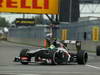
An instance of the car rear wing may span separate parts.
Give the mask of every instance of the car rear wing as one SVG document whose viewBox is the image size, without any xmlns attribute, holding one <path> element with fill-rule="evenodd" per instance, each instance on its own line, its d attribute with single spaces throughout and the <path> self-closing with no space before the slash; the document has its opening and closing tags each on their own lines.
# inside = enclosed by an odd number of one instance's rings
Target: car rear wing
<svg viewBox="0 0 100 75">
<path fill-rule="evenodd" d="M 76 40 L 64 40 L 63 43 L 70 44 L 76 44 Z"/>
<path fill-rule="evenodd" d="M 65 46 L 69 47 L 69 45 L 75 45 L 75 46 L 77 50 L 81 50 L 81 41 L 77 40 L 63 40 L 62 42 Z"/>
</svg>

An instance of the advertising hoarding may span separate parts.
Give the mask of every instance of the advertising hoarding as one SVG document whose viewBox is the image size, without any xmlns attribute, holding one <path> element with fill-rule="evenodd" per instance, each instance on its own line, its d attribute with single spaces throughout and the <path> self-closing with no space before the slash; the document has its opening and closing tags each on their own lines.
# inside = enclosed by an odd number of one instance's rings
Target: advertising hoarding
<svg viewBox="0 0 100 75">
<path fill-rule="evenodd" d="M 21 13 L 26 13 L 41 14 L 58 14 L 58 12 L 59 6 L 58 8 L 59 4 L 58 1 L 60 0 L 0 0 L 0 12 L 6 12 Z"/>
</svg>

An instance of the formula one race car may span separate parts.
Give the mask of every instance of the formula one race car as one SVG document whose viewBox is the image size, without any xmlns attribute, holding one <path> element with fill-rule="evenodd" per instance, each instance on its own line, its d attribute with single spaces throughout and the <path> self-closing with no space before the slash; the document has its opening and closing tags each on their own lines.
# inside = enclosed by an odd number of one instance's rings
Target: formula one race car
<svg viewBox="0 0 100 75">
<path fill-rule="evenodd" d="M 14 61 L 19 62 L 22 64 L 26 65 L 27 64 L 31 63 L 33 58 L 34 58 L 34 62 L 36 63 L 45 64 L 56 64 L 54 65 L 61 64 L 67 64 L 71 63 L 75 62 L 73 63 L 83 64 L 83 65 L 87 63 L 88 57 L 88 53 L 84 50 L 79 49 L 81 50 L 77 50 L 77 52 L 75 53 L 70 52 L 69 47 L 68 49 L 68 44 L 75 44 L 76 47 L 80 48 L 81 44 L 81 42 L 79 41 L 75 41 L 65 40 L 63 41 L 59 41 L 61 42 L 57 41 L 56 44 L 56 45 L 51 44 L 49 48 L 43 48 L 35 50 L 23 49 L 22 50 L 19 55 L 19 56 L 14 58 Z"/>
</svg>

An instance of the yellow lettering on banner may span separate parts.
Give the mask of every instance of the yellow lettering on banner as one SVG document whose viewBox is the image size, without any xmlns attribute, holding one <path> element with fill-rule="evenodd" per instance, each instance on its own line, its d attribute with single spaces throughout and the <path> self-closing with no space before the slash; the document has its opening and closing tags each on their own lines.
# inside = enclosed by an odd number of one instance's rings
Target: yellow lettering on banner
<svg viewBox="0 0 100 75">
<path fill-rule="evenodd" d="M 19 23 L 24 23 L 33 24 L 35 22 L 31 21 L 22 21 Z"/>
<path fill-rule="evenodd" d="M 99 39 L 99 27 L 98 26 L 94 26 L 92 32 L 93 41 L 98 41 Z"/>
<path fill-rule="evenodd" d="M 16 21 L 16 23 L 20 23 L 20 21 Z"/>
<path fill-rule="evenodd" d="M 28 24 L 32 24 L 36 22 L 33 21 L 16 21 L 16 23 L 21 23 Z"/>
<path fill-rule="evenodd" d="M 59 0 L 0 0 L 0 12 L 6 12 L 21 13 L 26 13 L 41 14 L 59 14 Z"/>
</svg>

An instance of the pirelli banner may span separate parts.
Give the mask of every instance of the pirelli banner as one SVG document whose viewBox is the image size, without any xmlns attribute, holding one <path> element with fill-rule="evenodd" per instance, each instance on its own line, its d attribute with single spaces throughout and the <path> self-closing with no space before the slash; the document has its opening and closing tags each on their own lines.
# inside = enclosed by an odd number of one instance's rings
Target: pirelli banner
<svg viewBox="0 0 100 75">
<path fill-rule="evenodd" d="M 0 12 L 6 12 L 21 13 L 26 13 L 41 14 L 58 14 L 58 9 L 59 9 L 58 5 L 59 7 L 59 0 L 0 0 Z"/>
<path fill-rule="evenodd" d="M 93 41 L 99 41 L 99 27 L 97 26 L 93 26 L 92 31 L 92 35 Z"/>
</svg>

